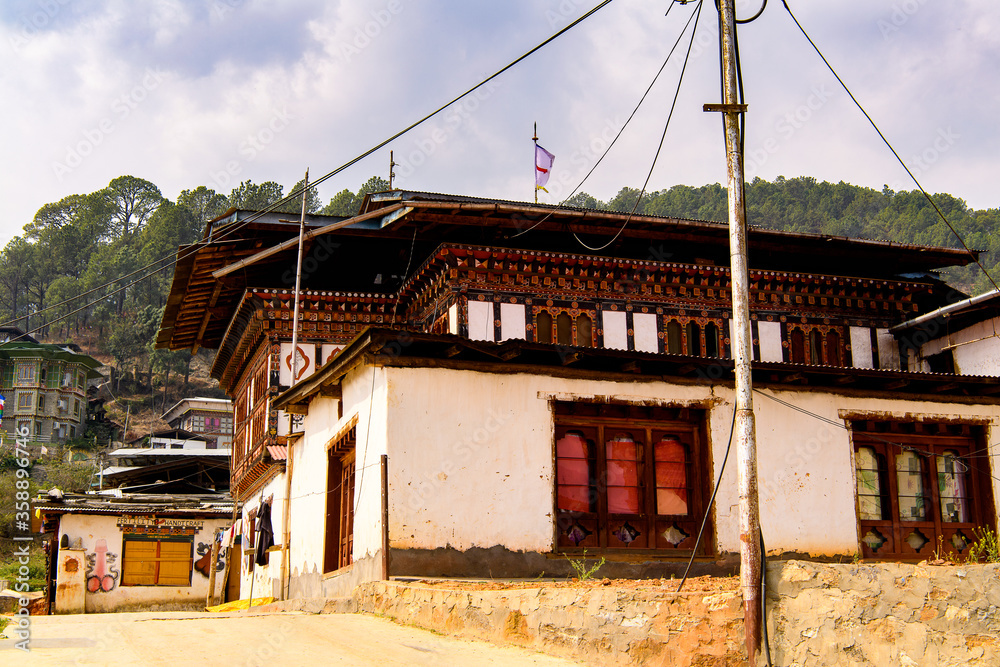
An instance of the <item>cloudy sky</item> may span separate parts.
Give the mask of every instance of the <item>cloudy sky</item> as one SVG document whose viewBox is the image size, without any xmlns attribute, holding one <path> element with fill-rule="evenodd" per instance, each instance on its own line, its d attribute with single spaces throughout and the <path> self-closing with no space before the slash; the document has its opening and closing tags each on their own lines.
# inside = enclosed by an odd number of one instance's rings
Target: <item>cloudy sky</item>
<svg viewBox="0 0 1000 667">
<path fill-rule="evenodd" d="M 277 181 L 289 189 L 309 167 L 313 178 L 337 168 L 506 64 L 596 5 L 598 0 L 507 0 L 500 2 L 381 0 L 4 0 L 0 7 L 0 112 L 6 137 L 0 189 L 0 243 L 7 243 L 42 205 L 71 194 L 92 192 L 125 173 L 152 181 L 172 200 L 181 190 L 206 185 L 226 195 L 240 180 Z M 532 123 L 537 122 L 542 145 L 556 155 L 552 194 L 542 199 L 555 203 L 576 187 L 647 88 L 696 5 L 676 5 L 666 17 L 669 0 L 617 0 L 484 89 L 319 187 L 324 202 L 344 187 L 354 190 L 371 175 L 387 176 L 390 147 L 395 151 L 397 184 L 401 188 L 527 200 L 533 196 Z M 930 192 L 951 192 L 976 209 L 1000 206 L 1000 140 L 995 112 L 1000 106 L 1000 8 L 994 0 L 844 0 L 823 2 L 788 0 L 793 11 Z M 879 188 L 912 189 L 905 174 L 795 27 L 779 0 L 772 0 L 760 19 L 739 29 L 748 112 L 746 169 L 749 177 L 807 176 Z M 706 3 L 673 120 L 649 186 L 702 185 L 726 180 L 719 115 L 702 113 L 702 103 L 720 101 L 716 11 Z M 640 187 L 649 170 L 678 79 L 686 39 L 617 145 L 581 189 L 606 201 L 623 186 Z M 757 11 L 756 0 L 737 0 L 741 17 Z"/>
</svg>

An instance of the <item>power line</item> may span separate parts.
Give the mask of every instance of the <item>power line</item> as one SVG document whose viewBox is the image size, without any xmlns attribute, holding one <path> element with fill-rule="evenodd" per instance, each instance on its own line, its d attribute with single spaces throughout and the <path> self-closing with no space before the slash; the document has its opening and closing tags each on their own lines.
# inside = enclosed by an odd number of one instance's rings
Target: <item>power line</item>
<svg viewBox="0 0 1000 667">
<path fill-rule="evenodd" d="M 1000 286 L 994 280 L 978 257 L 969 247 L 963 238 L 943 213 L 918 180 L 916 176 L 905 163 L 868 113 L 853 94 L 793 14 L 786 0 L 781 1 L 795 24 L 854 103 L 863 114 L 895 157 L 936 212 L 957 239 L 963 248 L 978 266 L 995 289 L 1000 290 Z"/>
<path fill-rule="evenodd" d="M 691 22 L 695 17 L 701 4 L 699 2 L 699 7 L 692 12 L 670 51 L 656 74 L 636 105 L 622 126 L 611 141 L 608 146 L 598 158 L 590 169 L 579 183 L 562 203 L 564 203 L 573 197 L 583 186 L 608 154 L 630 123 L 663 72 Z M 550 218 L 553 213 L 549 213 L 536 223 L 527 229 L 512 235 L 507 238 L 515 238 L 533 230 Z M 665 16 L 669 15 L 669 11 L 675 5 L 671 4 Z"/>
<path fill-rule="evenodd" d="M 698 6 L 692 14 L 696 16 L 689 43 L 669 113 L 664 126 L 659 143 L 651 164 L 642 188 L 637 196 L 635 204 L 619 231 L 612 239 L 602 246 L 592 247 L 588 245 L 573 231 L 573 236 L 583 247 L 591 251 L 601 251 L 612 245 L 624 231 L 639 205 L 648 185 L 663 147 L 667 131 L 674 112 L 684 78 L 696 34 L 703 2 L 699 1 Z"/>
<path fill-rule="evenodd" d="M 301 196 L 305 190 L 318 187 L 321 183 L 349 168 L 425 122 L 501 75 L 584 21 L 610 3 L 613 0 L 605 0 L 542 42 L 467 90 L 388 138 L 304 187 L 299 188 L 261 210 L 249 216 L 234 227 L 225 231 L 220 238 L 224 238 L 282 205 Z M 170 266 L 196 252 L 201 245 L 208 245 L 207 241 L 201 240 L 188 247 L 189 254 L 182 257 L 168 256 L 147 265 L 125 276 L 114 279 L 85 293 L 55 305 L 30 313 L 28 317 L 63 305 L 111 285 L 168 259 L 172 259 L 171 263 L 160 267 L 154 271 L 138 279 L 63 316 L 50 321 L 24 334 L 38 331 L 90 307 Z M 22 318 L 17 318 L 0 326 L 14 324 Z"/>
</svg>

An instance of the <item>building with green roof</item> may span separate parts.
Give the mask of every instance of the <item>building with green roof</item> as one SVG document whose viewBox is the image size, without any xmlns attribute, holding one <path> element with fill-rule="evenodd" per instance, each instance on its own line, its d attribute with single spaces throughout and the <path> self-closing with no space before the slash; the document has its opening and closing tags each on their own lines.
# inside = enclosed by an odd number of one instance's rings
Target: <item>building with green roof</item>
<svg viewBox="0 0 1000 667">
<path fill-rule="evenodd" d="M 0 343 L 0 392 L 5 398 L 2 429 L 4 441 L 13 439 L 16 431 L 27 427 L 31 440 L 38 442 L 60 442 L 83 434 L 86 422 L 88 381 L 104 377 L 97 369 L 103 364 L 93 358 L 69 347 L 16 339 Z"/>
</svg>

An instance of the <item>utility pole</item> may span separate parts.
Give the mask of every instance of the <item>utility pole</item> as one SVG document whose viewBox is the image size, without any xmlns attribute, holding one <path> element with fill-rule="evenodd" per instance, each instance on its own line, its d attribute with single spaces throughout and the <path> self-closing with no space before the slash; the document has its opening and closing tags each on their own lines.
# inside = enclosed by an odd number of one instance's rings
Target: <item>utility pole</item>
<svg viewBox="0 0 1000 667">
<path fill-rule="evenodd" d="M 738 99 L 735 35 L 736 28 L 735 0 L 719 0 L 722 65 L 723 101 L 722 105 L 705 105 L 705 111 L 722 111 L 724 119 L 728 175 L 728 204 L 730 229 L 731 289 L 733 312 L 732 350 L 734 363 L 736 404 L 735 427 L 738 448 L 740 568 L 748 664 L 755 665 L 761 638 L 761 610 L 760 599 L 762 562 L 758 497 L 755 423 L 752 396 L 751 361 L 752 352 L 749 307 L 749 289 L 743 165 L 740 118 L 747 108 Z"/>
<path fill-rule="evenodd" d="M 304 244 L 304 229 L 307 201 L 309 173 L 307 168 L 303 183 L 298 250 L 296 277 L 294 292 L 294 300 L 292 330 L 291 371 L 292 376 L 290 384 L 294 386 L 298 372 L 298 362 L 297 345 L 298 341 L 299 301 Z M 294 418 L 290 414 L 288 419 Z M 291 420 L 289 425 L 291 433 Z"/>
</svg>

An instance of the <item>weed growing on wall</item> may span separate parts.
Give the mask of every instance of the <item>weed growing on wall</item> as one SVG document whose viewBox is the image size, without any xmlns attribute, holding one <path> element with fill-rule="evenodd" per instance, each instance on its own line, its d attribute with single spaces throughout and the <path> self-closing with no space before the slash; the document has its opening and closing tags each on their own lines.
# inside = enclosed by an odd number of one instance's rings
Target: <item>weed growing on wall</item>
<svg viewBox="0 0 1000 667">
<path fill-rule="evenodd" d="M 987 527 L 974 528 L 972 532 L 976 539 L 969 546 L 967 556 L 967 562 L 972 563 L 1000 563 L 1000 542 L 998 542 L 998 535 L 991 529 Z"/>
<path fill-rule="evenodd" d="M 588 569 L 586 565 L 586 549 L 584 549 L 582 558 L 579 560 L 572 559 L 567 556 L 566 558 L 577 574 L 578 581 L 585 581 L 593 577 L 597 572 L 601 568 L 605 565 L 606 559 L 603 557 L 591 567 Z"/>
</svg>

